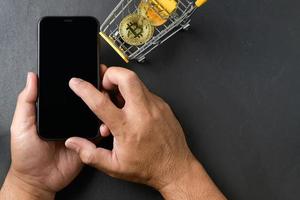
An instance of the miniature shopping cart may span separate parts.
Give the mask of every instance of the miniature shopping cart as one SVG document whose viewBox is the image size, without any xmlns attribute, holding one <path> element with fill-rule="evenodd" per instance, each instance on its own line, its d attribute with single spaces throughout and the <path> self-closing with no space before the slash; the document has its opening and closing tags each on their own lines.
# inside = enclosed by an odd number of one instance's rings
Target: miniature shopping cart
<svg viewBox="0 0 300 200">
<path fill-rule="evenodd" d="M 123 59 L 127 64 L 131 60 L 136 60 L 139 62 L 143 62 L 147 54 L 171 37 L 179 31 L 183 29 L 186 30 L 189 28 L 192 14 L 194 13 L 196 9 L 206 2 L 206 0 L 178 0 L 177 6 L 176 10 L 172 13 L 168 19 L 163 25 L 155 27 L 154 34 L 150 40 L 144 44 L 139 46 L 130 45 L 123 41 L 120 35 L 119 30 L 119 25 L 122 19 L 128 15 L 134 13 L 136 13 L 140 2 L 140 0 L 121 0 L 117 6 L 113 10 L 103 23 L 100 28 L 100 35 Z"/>
</svg>

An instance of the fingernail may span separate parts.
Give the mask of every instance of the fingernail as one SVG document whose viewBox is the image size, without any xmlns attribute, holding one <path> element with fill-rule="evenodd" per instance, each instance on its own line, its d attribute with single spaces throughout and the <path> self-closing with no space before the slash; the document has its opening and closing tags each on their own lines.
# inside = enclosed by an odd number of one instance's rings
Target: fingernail
<svg viewBox="0 0 300 200">
<path fill-rule="evenodd" d="M 72 78 L 70 82 L 70 83 L 75 84 L 77 84 L 83 81 L 82 79 L 78 78 Z"/>
</svg>

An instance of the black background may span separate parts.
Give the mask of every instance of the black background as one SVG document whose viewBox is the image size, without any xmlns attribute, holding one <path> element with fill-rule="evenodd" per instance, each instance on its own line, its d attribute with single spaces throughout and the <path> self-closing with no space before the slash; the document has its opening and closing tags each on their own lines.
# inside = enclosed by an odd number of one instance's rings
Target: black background
<svg viewBox="0 0 300 200">
<path fill-rule="evenodd" d="M 254 200 L 252 199 L 295 200 L 300 198 L 300 92 L 299 88 L 300 60 L 300 17 L 299 12 L 300 2 L 295 0 L 241 0 L 237 1 L 231 0 L 211 0 L 194 14 L 191 31 L 179 33 L 149 55 L 147 63 L 141 64 L 132 63 L 125 65 L 113 51 L 105 45 L 102 50 L 102 61 L 110 65 L 122 65 L 136 71 L 151 90 L 164 98 L 172 107 L 183 126 L 192 150 L 224 193 L 231 199 Z M 37 50 L 36 23 L 42 15 L 95 15 L 101 23 L 119 1 L 103 0 L 65 0 L 61 1 L 45 0 L 0 0 L 0 110 L 0 148 L 0 175 L 2 181 L 9 165 L 9 128 L 17 94 L 24 85 L 26 72 L 36 68 Z M 73 184 L 57 195 L 59 199 L 101 199 L 105 200 L 118 199 L 161 199 L 160 195 L 148 187 L 113 179 L 90 168 L 86 168 Z"/>
</svg>

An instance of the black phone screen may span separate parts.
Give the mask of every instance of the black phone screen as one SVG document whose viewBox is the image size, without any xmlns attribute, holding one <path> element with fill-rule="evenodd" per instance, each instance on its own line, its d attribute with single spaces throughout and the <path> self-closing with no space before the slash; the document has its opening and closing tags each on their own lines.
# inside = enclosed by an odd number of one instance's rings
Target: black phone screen
<svg viewBox="0 0 300 200">
<path fill-rule="evenodd" d="M 99 25 L 97 20 L 92 17 L 46 17 L 40 20 L 39 27 L 39 98 L 37 107 L 38 123 L 38 131 L 40 136 L 45 139 L 65 139 L 72 136 L 77 136 L 87 138 L 93 138 L 97 136 L 100 124 L 99 120 L 95 115 L 81 99 L 73 93 L 68 84 L 70 79 L 74 77 L 80 78 L 85 80 L 97 87 L 99 74 L 98 71 L 98 39 Z"/>
</svg>

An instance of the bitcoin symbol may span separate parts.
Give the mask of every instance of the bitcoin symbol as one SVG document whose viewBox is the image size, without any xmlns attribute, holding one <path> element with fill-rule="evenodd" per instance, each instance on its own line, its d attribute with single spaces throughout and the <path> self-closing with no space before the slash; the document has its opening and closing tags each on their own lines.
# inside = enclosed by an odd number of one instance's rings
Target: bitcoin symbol
<svg viewBox="0 0 300 200">
<path fill-rule="evenodd" d="M 120 35 L 124 42 L 128 44 L 136 46 L 144 44 L 151 39 L 154 33 L 154 28 L 151 24 L 149 20 L 142 16 L 138 14 L 131 14 L 127 16 L 121 21 L 121 22 L 119 26 L 119 31 Z"/>
<path fill-rule="evenodd" d="M 131 37 L 132 34 L 134 37 L 135 38 L 139 38 L 143 36 L 142 34 L 143 30 L 141 27 L 139 27 L 137 23 L 129 22 L 131 23 L 127 24 L 128 26 L 126 30 L 128 30 L 128 37 Z"/>
</svg>

